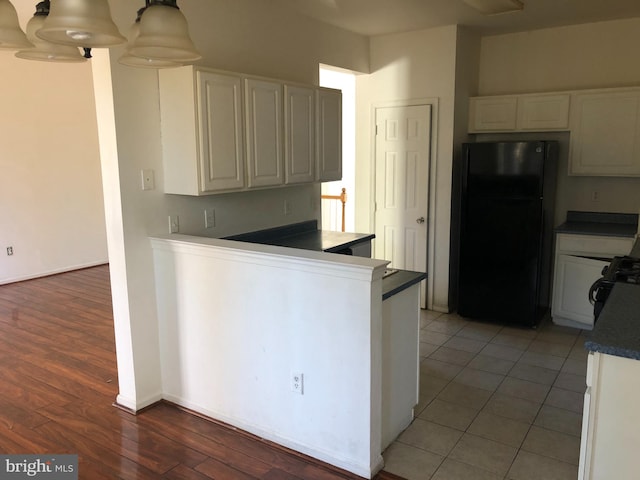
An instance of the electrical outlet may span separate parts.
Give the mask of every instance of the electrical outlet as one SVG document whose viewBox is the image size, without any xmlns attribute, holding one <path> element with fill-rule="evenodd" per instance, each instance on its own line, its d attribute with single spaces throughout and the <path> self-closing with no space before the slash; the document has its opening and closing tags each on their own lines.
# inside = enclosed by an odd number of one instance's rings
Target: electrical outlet
<svg viewBox="0 0 640 480">
<path fill-rule="evenodd" d="M 205 218 L 205 228 L 209 229 L 215 227 L 215 209 L 211 208 L 209 208 L 204 210 Z"/>
<path fill-rule="evenodd" d="M 302 373 L 292 373 L 291 378 L 291 390 L 296 393 L 299 393 L 301 396 L 304 392 L 304 374 Z"/>
<path fill-rule="evenodd" d="M 14 247 L 10 246 L 6 248 L 7 254 L 8 256 L 12 256 L 14 253 L 13 248 Z"/>
<path fill-rule="evenodd" d="M 592 192 L 592 201 L 594 202 L 598 202 L 599 200 L 599 191 L 595 190 L 593 191 Z"/>
<path fill-rule="evenodd" d="M 150 169 L 145 169 L 141 171 L 142 183 L 142 190 L 153 190 L 155 187 L 154 171 Z"/>
<path fill-rule="evenodd" d="M 168 217 L 169 225 L 169 229 L 170 233 L 179 233 L 179 218 L 176 214 L 175 216 L 170 216 Z"/>
<path fill-rule="evenodd" d="M 284 201 L 283 211 L 284 215 L 291 215 L 290 202 L 287 200 Z"/>
</svg>

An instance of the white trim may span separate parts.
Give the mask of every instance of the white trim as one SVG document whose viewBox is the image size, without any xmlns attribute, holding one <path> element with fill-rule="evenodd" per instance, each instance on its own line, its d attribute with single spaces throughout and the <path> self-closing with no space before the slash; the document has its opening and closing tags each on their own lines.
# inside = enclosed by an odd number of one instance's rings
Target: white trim
<svg viewBox="0 0 640 480">
<path fill-rule="evenodd" d="M 125 408 L 135 413 L 145 408 L 157 403 L 163 399 L 162 392 L 157 392 L 156 394 L 149 396 L 145 399 L 138 401 L 125 397 L 119 393 L 116 397 L 116 401 L 117 405 Z"/>
<path fill-rule="evenodd" d="M 439 97 L 434 97 L 421 98 L 380 102 L 371 103 L 371 153 L 370 164 L 375 166 L 376 150 L 376 111 L 380 108 L 426 105 L 431 107 L 431 128 L 429 170 L 429 183 L 427 249 L 427 288 L 426 297 L 428 309 L 433 309 L 437 311 L 448 312 L 448 306 L 437 306 L 433 304 L 434 292 L 434 268 L 436 255 L 435 242 L 435 223 L 437 198 L 435 181 L 437 177 L 437 149 L 439 110 Z M 370 190 L 372 200 L 370 206 L 370 217 L 369 221 L 375 233 L 375 200 L 376 196 L 375 181 L 375 168 L 372 167 L 370 177 Z"/>
<path fill-rule="evenodd" d="M 350 278 L 362 281 L 369 281 L 381 279 L 388 261 L 371 259 L 363 257 L 349 256 L 284 247 L 242 242 L 238 241 L 175 234 L 149 238 L 153 249 L 158 250 L 196 255 L 224 260 L 233 259 L 233 261 L 300 271 L 306 271 L 335 277 Z"/>
<path fill-rule="evenodd" d="M 59 269 L 52 270 L 24 276 L 20 276 L 6 279 L 0 281 L 0 285 L 2 285 L 45 277 L 62 273 L 65 273 L 77 270 L 108 264 L 108 258 L 103 260 L 70 266 Z"/>
</svg>

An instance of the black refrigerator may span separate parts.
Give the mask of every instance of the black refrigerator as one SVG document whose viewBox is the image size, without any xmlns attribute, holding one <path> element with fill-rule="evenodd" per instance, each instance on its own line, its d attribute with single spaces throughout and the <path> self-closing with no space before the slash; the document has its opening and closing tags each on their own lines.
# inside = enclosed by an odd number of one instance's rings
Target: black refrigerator
<svg viewBox="0 0 640 480">
<path fill-rule="evenodd" d="M 458 313 L 464 317 L 535 327 L 548 309 L 550 293 L 552 236 L 557 170 L 557 142 L 527 141 L 523 142 L 484 142 L 463 144 L 463 152 L 460 207 L 458 293 Z"/>
</svg>

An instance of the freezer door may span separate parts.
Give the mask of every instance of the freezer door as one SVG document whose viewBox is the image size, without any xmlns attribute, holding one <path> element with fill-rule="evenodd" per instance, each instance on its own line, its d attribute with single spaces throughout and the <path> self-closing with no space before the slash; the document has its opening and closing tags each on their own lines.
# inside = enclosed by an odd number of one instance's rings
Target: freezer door
<svg viewBox="0 0 640 480">
<path fill-rule="evenodd" d="M 463 188 L 469 195 L 479 195 L 513 197 L 525 197 L 540 198 L 543 194 L 543 183 L 546 149 L 545 142 L 500 142 L 496 143 L 473 143 L 465 144 L 465 158 Z"/>
</svg>

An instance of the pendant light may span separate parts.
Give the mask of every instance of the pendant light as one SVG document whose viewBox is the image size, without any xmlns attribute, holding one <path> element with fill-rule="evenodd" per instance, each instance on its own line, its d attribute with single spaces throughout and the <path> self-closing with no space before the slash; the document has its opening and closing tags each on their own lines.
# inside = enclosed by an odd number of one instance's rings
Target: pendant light
<svg viewBox="0 0 640 480">
<path fill-rule="evenodd" d="M 196 49 L 189 35 L 187 22 L 184 16 L 180 11 L 175 0 L 148 0 L 148 6 L 140 18 L 139 33 L 129 51 L 130 55 L 142 58 L 168 61 L 182 64 L 195 61 L 202 58 Z"/>
<path fill-rule="evenodd" d="M 16 57 L 24 59 L 53 62 L 66 62 L 70 63 L 79 62 L 85 62 L 86 58 L 82 55 L 77 47 L 53 44 L 37 37 L 36 33 L 42 26 L 49 13 L 50 7 L 50 0 L 44 0 L 36 5 L 36 10 L 35 15 L 27 22 L 26 33 L 27 37 L 34 47 L 20 50 L 15 54 Z"/>
<path fill-rule="evenodd" d="M 50 13 L 46 19 L 43 26 L 35 35 L 52 43 L 81 47 L 110 47 L 124 43 L 127 39 L 121 35 L 111 17 L 108 0 L 54 0 Z"/>
<path fill-rule="evenodd" d="M 16 10 L 9 0 L 0 0 L 0 49 L 9 49 L 14 50 L 22 48 L 28 48 L 33 46 L 28 40 L 25 34 L 20 27 Z"/>
<path fill-rule="evenodd" d="M 150 68 L 169 68 L 181 66 L 183 64 L 167 60 L 139 57 L 132 55 L 130 51 L 140 32 L 140 22 L 142 14 L 146 9 L 145 6 L 138 11 L 137 17 L 129 32 L 127 49 L 124 55 L 117 60 L 122 64 L 133 67 Z"/>
</svg>

